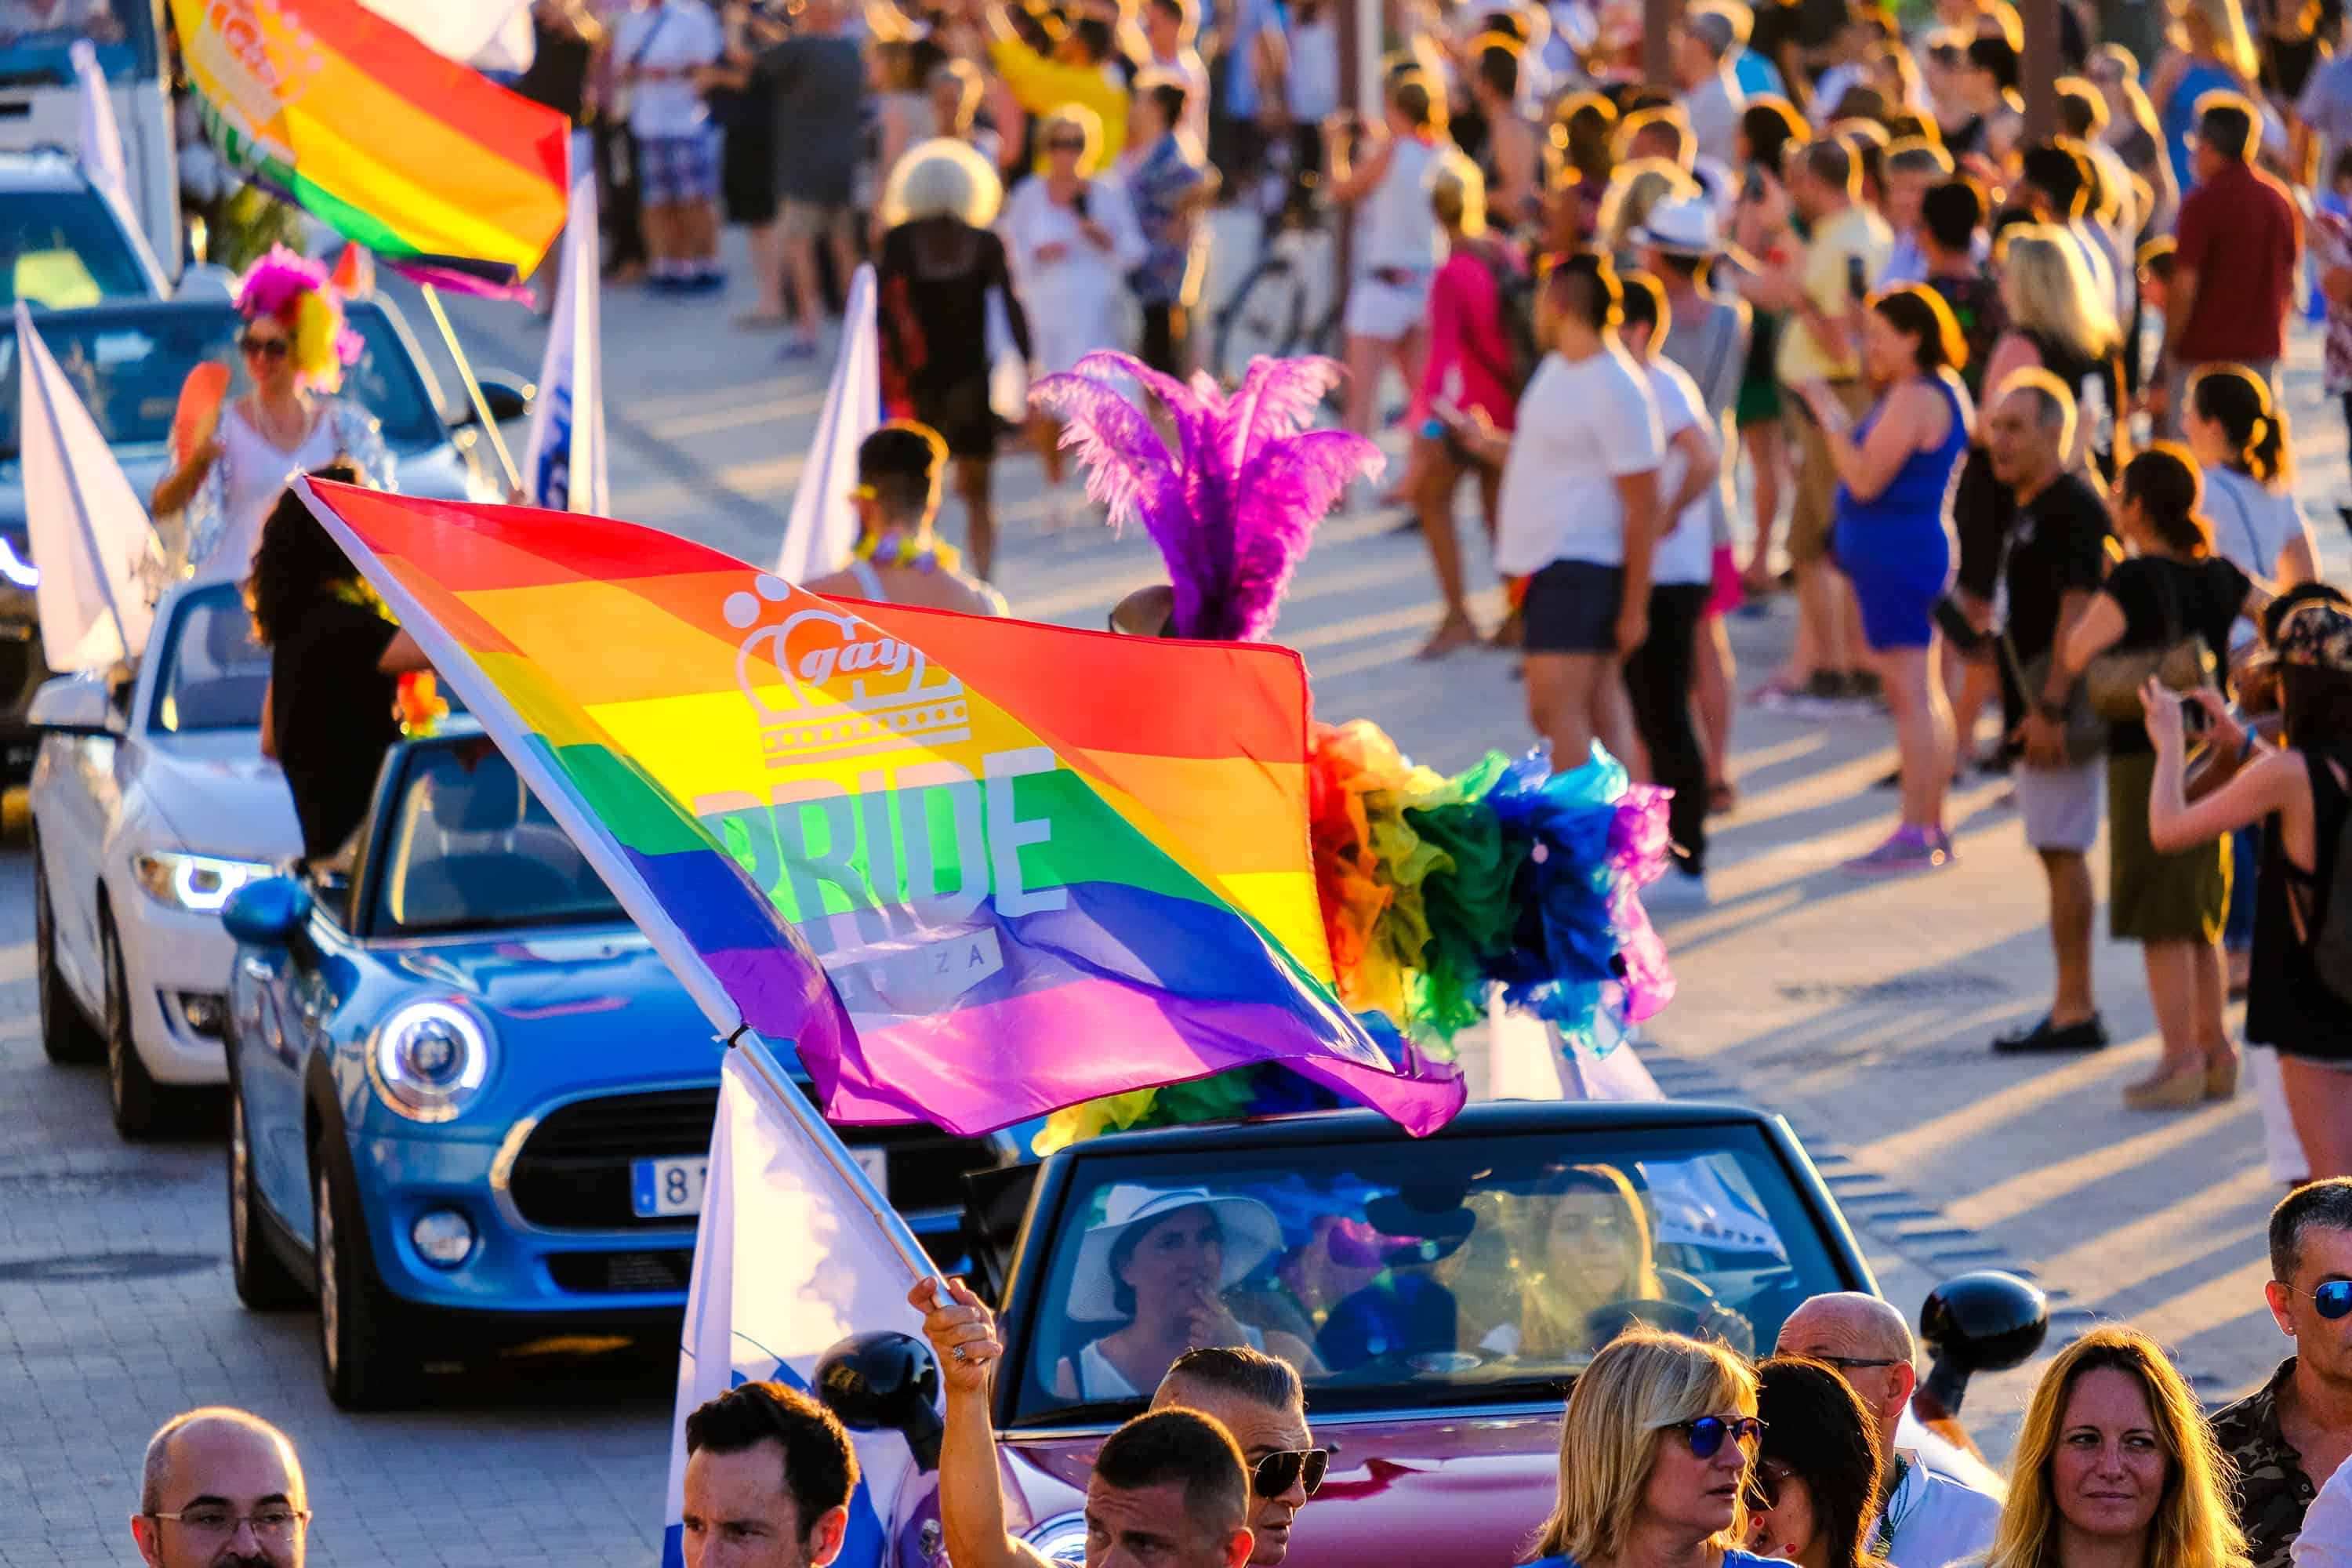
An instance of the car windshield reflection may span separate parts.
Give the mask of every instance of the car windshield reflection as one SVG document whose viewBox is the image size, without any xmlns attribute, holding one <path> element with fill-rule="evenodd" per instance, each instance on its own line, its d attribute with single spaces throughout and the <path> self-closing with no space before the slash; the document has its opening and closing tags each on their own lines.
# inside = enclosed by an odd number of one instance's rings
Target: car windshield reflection
<svg viewBox="0 0 2352 1568">
<path fill-rule="evenodd" d="M 1848 1288 L 1776 1157 L 1755 1129 L 1734 1126 L 1580 1134 L 1567 1150 L 1556 1135 L 1294 1146 L 1257 1155 L 1234 1151 L 1076 1163 L 1021 1372 L 1013 1419 L 1018 1426 L 1107 1417 L 1149 1395 L 1175 1355 L 1195 1344 L 1247 1344 L 1290 1359 L 1303 1370 L 1312 1407 L 1321 1413 L 1554 1398 L 1599 1348 L 1632 1321 L 1720 1339 L 1744 1353 L 1772 1343 L 1783 1317 L 1810 1294 Z"/>
<path fill-rule="evenodd" d="M 173 620 L 156 679 L 152 725 L 159 732 L 180 733 L 258 727 L 270 673 L 270 653 L 253 640 L 251 618 L 235 584 L 224 584 L 187 593 Z"/>
<path fill-rule="evenodd" d="M 375 888 L 373 930 L 379 935 L 403 935 L 625 921 L 626 917 L 599 876 L 489 740 L 477 739 L 415 750 L 402 775 L 402 795 L 382 826 L 387 836 Z"/>
</svg>

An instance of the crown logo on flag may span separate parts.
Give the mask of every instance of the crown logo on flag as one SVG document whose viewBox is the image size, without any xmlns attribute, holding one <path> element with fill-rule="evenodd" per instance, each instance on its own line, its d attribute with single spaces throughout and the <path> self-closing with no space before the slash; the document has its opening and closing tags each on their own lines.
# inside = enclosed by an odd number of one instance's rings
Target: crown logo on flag
<svg viewBox="0 0 2352 1568">
<path fill-rule="evenodd" d="M 969 703 L 961 681 L 949 672 L 932 668 L 921 651 L 845 613 L 816 607 L 801 608 L 775 624 L 758 625 L 766 604 L 788 602 L 794 591 L 782 578 L 761 573 L 750 592 L 731 593 L 723 606 L 730 626 L 750 631 L 738 648 L 738 686 L 758 719 L 766 765 L 779 768 L 970 740 Z M 767 678 L 762 662 L 782 674 L 782 683 Z"/>
</svg>

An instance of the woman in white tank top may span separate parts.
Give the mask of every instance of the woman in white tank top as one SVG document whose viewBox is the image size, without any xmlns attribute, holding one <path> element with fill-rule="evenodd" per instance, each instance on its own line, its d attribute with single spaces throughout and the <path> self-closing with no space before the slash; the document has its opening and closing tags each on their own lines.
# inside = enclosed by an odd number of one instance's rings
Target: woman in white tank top
<svg viewBox="0 0 2352 1568">
<path fill-rule="evenodd" d="M 1408 387 L 1418 386 L 1426 339 L 1423 325 L 1432 281 L 1446 253 L 1445 237 L 1430 203 L 1433 175 L 1444 157 L 1460 155 L 1447 137 L 1444 93 L 1418 70 L 1402 73 L 1390 85 L 1384 133 L 1352 164 L 1345 138 L 1334 133 L 1326 151 L 1333 198 L 1355 209 L 1355 255 L 1345 321 L 1347 381 L 1345 427 L 1360 436 L 1370 437 L 1381 370 L 1392 363 Z"/>
</svg>

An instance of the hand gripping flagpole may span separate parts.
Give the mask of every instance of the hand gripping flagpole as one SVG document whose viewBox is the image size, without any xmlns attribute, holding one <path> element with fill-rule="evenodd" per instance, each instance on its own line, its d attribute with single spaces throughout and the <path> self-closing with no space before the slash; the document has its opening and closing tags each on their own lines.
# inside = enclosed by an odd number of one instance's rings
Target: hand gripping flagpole
<svg viewBox="0 0 2352 1568">
<path fill-rule="evenodd" d="M 837 1134 L 821 1116 L 777 1061 L 768 1042 L 747 1024 L 729 1041 L 746 1059 L 775 1101 L 873 1218 L 915 1280 L 940 1274 L 906 1223 L 852 1156 Z M 935 1296 L 936 1304 L 943 1308 L 955 1304 L 941 1284 Z"/>
</svg>

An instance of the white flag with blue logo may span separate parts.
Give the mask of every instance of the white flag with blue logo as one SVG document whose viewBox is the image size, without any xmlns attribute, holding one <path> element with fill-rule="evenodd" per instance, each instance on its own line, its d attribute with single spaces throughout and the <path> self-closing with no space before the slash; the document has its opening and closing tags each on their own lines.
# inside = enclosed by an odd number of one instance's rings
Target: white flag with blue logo
<svg viewBox="0 0 2352 1568">
<path fill-rule="evenodd" d="M 601 355 L 600 244 L 593 170 L 579 174 L 571 188 L 568 221 L 561 248 L 560 272 L 527 442 L 523 473 L 528 503 L 542 509 L 609 516 Z"/>
<path fill-rule="evenodd" d="M 848 559 L 859 529 L 849 499 L 856 483 L 857 448 L 880 425 L 880 359 L 875 271 L 866 263 L 854 273 L 845 303 L 844 326 L 835 369 L 811 447 L 803 461 L 774 572 L 787 582 L 800 583 L 838 572 Z"/>
<path fill-rule="evenodd" d="M 683 1568 L 682 1512 L 686 1415 L 706 1400 L 746 1382 L 775 1380 L 811 1393 L 816 1363 L 824 1352 L 853 1332 L 894 1329 L 921 1338 L 921 1318 L 908 1305 L 908 1268 L 880 1226 L 802 1125 L 784 1110 L 740 1049 L 725 1059 L 684 1330 L 665 1522 L 663 1568 Z M 894 1517 L 915 1502 L 919 1476 L 906 1439 L 895 1432 L 852 1433 L 861 1471 L 838 1568 L 878 1568 L 893 1560 Z"/>
</svg>

